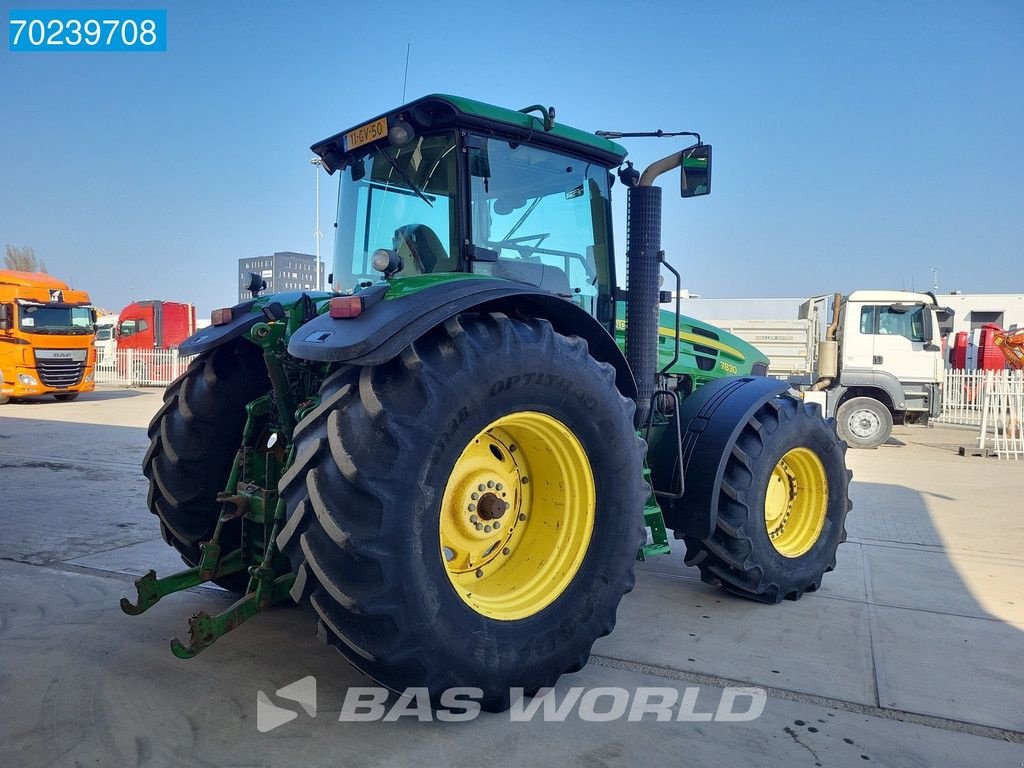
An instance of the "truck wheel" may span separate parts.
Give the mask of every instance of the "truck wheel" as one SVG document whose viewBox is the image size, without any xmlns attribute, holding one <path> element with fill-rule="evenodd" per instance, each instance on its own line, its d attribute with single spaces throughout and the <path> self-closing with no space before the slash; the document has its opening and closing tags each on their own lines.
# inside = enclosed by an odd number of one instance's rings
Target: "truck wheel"
<svg viewBox="0 0 1024 768">
<path fill-rule="evenodd" d="M 796 599 L 820 586 L 823 574 L 835 568 L 837 545 L 846 540 L 845 519 L 850 508 L 849 483 L 852 473 L 845 468 L 846 446 L 837 438 L 831 423 L 823 420 L 815 409 L 786 395 L 768 401 L 756 412 L 741 431 L 728 458 L 720 494 L 716 526 L 708 540 L 686 537 L 686 564 L 699 567 L 703 581 L 720 585 L 731 592 L 762 602 L 777 603 L 784 598 Z"/>
<path fill-rule="evenodd" d="M 168 386 L 164 394 L 164 403 L 149 425 L 150 448 L 145 455 L 143 473 L 150 481 L 148 504 L 150 511 L 158 516 L 165 541 L 176 549 L 190 567 L 197 564 L 201 555 L 199 545 L 212 535 L 221 509 L 215 500 L 218 493 L 224 490 L 234 458 L 239 447 L 246 418 L 245 405 L 269 391 L 270 387 L 260 350 L 248 342 L 238 341 L 199 356 L 179 378 Z M 221 538 L 225 555 L 241 543 L 241 520 L 234 520 L 224 526 Z M 238 593 L 246 592 L 249 576 L 242 571 L 217 581 L 220 586 Z"/>
<path fill-rule="evenodd" d="M 891 434 L 893 423 L 892 415 L 888 408 L 879 401 L 869 397 L 854 397 L 839 406 L 836 417 L 838 434 L 853 448 L 875 448 L 887 441 Z"/>
<path fill-rule="evenodd" d="M 63 393 L 54 395 L 55 400 L 62 402 L 68 402 L 76 400 L 79 396 L 80 393 L 76 392 L 74 393 Z"/>
<path fill-rule="evenodd" d="M 593 641 L 613 630 L 617 604 L 634 585 L 633 562 L 644 536 L 642 512 L 649 490 L 643 479 L 644 446 L 632 427 L 633 404 L 617 392 L 612 368 L 591 358 L 584 340 L 558 335 L 546 320 L 513 320 L 499 313 L 451 319 L 381 366 L 339 371 L 323 384 L 321 405 L 296 427 L 296 462 L 279 483 L 290 516 L 277 541 L 296 571 L 295 600 L 308 599 L 320 619 L 321 632 L 353 665 L 387 688 L 425 687 L 436 705 L 445 689 L 468 685 L 482 690 L 481 707 L 492 712 L 508 708 L 512 686 L 531 694 L 586 664 Z"/>
</svg>

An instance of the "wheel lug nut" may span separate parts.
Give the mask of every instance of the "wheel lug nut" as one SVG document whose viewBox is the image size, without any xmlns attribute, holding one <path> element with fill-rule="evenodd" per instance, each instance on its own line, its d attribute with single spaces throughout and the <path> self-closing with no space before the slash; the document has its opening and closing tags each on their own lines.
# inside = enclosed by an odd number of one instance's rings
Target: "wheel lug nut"
<svg viewBox="0 0 1024 768">
<path fill-rule="evenodd" d="M 502 553 L 503 555 L 508 556 L 510 553 L 510 548 L 507 547 L 503 548 Z"/>
<path fill-rule="evenodd" d="M 475 501 L 479 499 L 479 493 L 475 492 L 474 491 L 471 495 L 471 499 Z"/>
<path fill-rule="evenodd" d="M 525 476 L 524 476 L 521 481 L 524 485 L 529 483 L 529 478 Z"/>
<path fill-rule="evenodd" d="M 486 490 L 486 486 L 482 483 L 478 485 L 478 491 L 482 492 Z"/>
<path fill-rule="evenodd" d="M 500 528 L 500 523 L 499 521 L 495 521 L 493 524 L 493 528 L 496 530 Z"/>
<path fill-rule="evenodd" d="M 494 481 L 488 481 L 487 483 L 487 487 L 489 488 L 493 488 L 496 486 L 495 485 Z"/>
<path fill-rule="evenodd" d="M 517 516 L 520 521 L 524 521 L 526 520 L 526 516 L 525 513 L 521 513 Z"/>
<path fill-rule="evenodd" d="M 478 531 L 480 531 L 483 529 L 483 525 L 480 523 L 476 523 L 475 525 L 475 529 Z"/>
<path fill-rule="evenodd" d="M 497 483 L 494 488 L 498 491 L 502 491 L 503 490 L 503 486 L 501 483 Z"/>
<path fill-rule="evenodd" d="M 481 569 L 477 569 L 475 573 L 476 577 L 479 578 L 483 576 L 483 570 Z"/>
<path fill-rule="evenodd" d="M 479 522 L 478 517 L 475 515 L 471 515 L 469 519 L 472 524 L 477 524 L 475 523 Z"/>
<path fill-rule="evenodd" d="M 492 530 L 491 526 L 487 525 L 485 525 L 483 530 L 484 530 L 485 533 L 490 533 Z"/>
<path fill-rule="evenodd" d="M 476 510 L 476 504 L 472 503 L 471 502 L 468 506 L 468 510 L 472 512 Z"/>
</svg>

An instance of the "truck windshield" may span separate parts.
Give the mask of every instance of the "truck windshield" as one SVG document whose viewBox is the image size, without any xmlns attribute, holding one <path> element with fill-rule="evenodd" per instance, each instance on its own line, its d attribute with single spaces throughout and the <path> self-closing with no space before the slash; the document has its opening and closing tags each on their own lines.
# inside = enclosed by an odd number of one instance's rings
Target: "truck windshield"
<svg viewBox="0 0 1024 768">
<path fill-rule="evenodd" d="M 96 341 L 106 341 L 112 339 L 112 326 L 108 325 L 98 326 L 96 330 Z"/>
<path fill-rule="evenodd" d="M 91 310 L 87 307 L 48 304 L 44 305 L 23 304 L 18 306 L 19 329 L 26 333 L 61 335 L 82 334 L 90 334 L 94 333 Z"/>
<path fill-rule="evenodd" d="M 378 248 L 396 250 L 403 260 L 402 276 L 458 271 L 458 252 L 455 230 L 457 175 L 457 156 L 454 132 L 437 134 L 417 137 L 403 147 L 378 146 L 349 161 L 341 176 L 334 261 L 334 291 L 351 292 L 362 283 L 379 280 L 381 276 L 371 266 L 372 255 Z"/>
</svg>

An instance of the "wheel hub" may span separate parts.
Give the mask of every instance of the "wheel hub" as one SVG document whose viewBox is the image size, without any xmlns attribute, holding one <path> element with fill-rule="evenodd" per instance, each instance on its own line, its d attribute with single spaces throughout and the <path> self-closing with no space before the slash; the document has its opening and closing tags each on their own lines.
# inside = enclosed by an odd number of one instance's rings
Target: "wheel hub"
<svg viewBox="0 0 1024 768">
<path fill-rule="evenodd" d="M 481 497 L 477 506 L 479 513 L 479 517 L 484 520 L 497 520 L 501 518 L 509 508 L 509 504 L 491 492 L 487 492 Z"/>
<path fill-rule="evenodd" d="M 824 466 L 818 456 L 809 449 L 800 447 L 788 451 L 776 464 L 769 479 L 764 502 L 764 518 L 769 539 L 776 551 L 786 557 L 794 558 L 803 555 L 813 547 L 823 529 L 828 503 L 828 492 Z"/>
<path fill-rule="evenodd" d="M 866 409 L 860 409 L 851 413 L 848 423 L 851 432 L 858 437 L 864 439 L 870 438 L 878 432 L 881 426 L 879 418 L 873 411 Z"/>
<path fill-rule="evenodd" d="M 556 418 L 536 412 L 517 412 L 493 421 L 469 442 L 452 469 L 441 504 L 439 528 L 441 551 L 447 575 L 460 598 L 479 613 L 500 620 L 513 620 L 532 615 L 554 601 L 569 584 L 582 563 L 593 529 L 596 501 L 594 478 L 585 451 L 574 434 Z"/>
</svg>

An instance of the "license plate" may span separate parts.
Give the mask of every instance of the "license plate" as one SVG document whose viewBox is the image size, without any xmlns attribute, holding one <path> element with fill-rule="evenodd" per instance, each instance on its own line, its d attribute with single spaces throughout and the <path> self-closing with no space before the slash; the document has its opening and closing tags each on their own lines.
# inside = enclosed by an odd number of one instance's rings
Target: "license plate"
<svg viewBox="0 0 1024 768">
<path fill-rule="evenodd" d="M 344 149 L 346 152 L 358 147 L 372 142 L 382 138 L 387 134 L 388 127 L 386 116 L 356 128 L 346 133 L 344 137 Z"/>
</svg>

